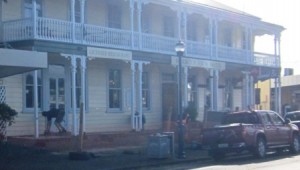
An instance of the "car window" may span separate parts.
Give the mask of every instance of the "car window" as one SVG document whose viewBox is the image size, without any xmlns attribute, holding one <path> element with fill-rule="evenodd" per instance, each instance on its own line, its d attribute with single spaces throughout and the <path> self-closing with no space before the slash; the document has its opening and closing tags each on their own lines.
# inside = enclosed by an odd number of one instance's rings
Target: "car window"
<svg viewBox="0 0 300 170">
<path fill-rule="evenodd" d="M 260 112 L 260 115 L 262 123 L 266 125 L 271 125 L 272 123 L 272 122 L 269 115 L 265 112 Z"/>
<path fill-rule="evenodd" d="M 283 125 L 283 120 L 278 116 L 280 115 L 278 115 L 274 112 L 268 112 L 269 115 L 272 121 L 275 125 Z"/>
<path fill-rule="evenodd" d="M 300 112 L 295 112 L 293 113 L 289 113 L 284 117 L 286 118 L 292 120 L 290 121 L 295 121 L 300 120 Z"/>
</svg>

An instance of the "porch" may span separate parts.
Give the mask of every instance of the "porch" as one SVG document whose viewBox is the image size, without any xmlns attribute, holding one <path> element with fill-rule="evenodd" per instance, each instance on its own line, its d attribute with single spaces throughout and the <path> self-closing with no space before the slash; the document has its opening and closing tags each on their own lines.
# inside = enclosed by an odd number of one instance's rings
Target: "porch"
<svg viewBox="0 0 300 170">
<path fill-rule="evenodd" d="M 4 42 L 9 43 L 26 40 L 37 40 L 77 44 L 91 46 L 112 48 L 126 50 L 136 50 L 144 52 L 159 53 L 169 55 L 175 55 L 174 47 L 179 38 L 169 37 L 146 33 L 129 30 L 111 28 L 100 26 L 86 24 L 76 23 L 69 21 L 41 17 L 37 17 L 35 20 L 28 18 L 3 22 L 3 38 Z M 260 66 L 279 67 L 280 65 L 278 56 L 272 54 L 260 53 L 245 49 L 230 47 L 218 44 L 214 44 L 210 41 L 204 41 L 206 42 L 186 40 L 186 56 L 198 59 L 214 60 L 224 62 L 230 62 L 240 64 L 246 64 Z"/>
<path fill-rule="evenodd" d="M 123 132 L 117 132 L 95 133 L 85 133 L 83 137 L 83 150 L 91 150 L 96 149 L 103 150 L 107 150 L 115 148 L 120 148 L 141 147 L 139 146 L 145 147 L 147 146 L 148 138 L 151 135 L 158 133 L 162 133 L 162 130 L 145 130 L 140 132 L 131 131 Z M 74 136 L 69 133 L 63 135 L 56 133 L 52 133 L 50 136 L 40 135 L 38 139 L 33 136 L 11 136 L 6 139 L 10 143 L 19 145 L 23 146 L 40 148 L 52 151 L 59 151 L 57 152 L 66 151 L 71 151 L 78 150 L 79 146 L 78 140 L 79 136 Z M 195 142 L 200 142 L 199 138 L 201 131 L 201 126 L 191 125 L 187 130 L 185 141 L 187 145 L 191 144 Z M 175 144 L 177 143 L 177 139 L 178 135 L 176 125 L 170 130 L 174 132 Z"/>
</svg>

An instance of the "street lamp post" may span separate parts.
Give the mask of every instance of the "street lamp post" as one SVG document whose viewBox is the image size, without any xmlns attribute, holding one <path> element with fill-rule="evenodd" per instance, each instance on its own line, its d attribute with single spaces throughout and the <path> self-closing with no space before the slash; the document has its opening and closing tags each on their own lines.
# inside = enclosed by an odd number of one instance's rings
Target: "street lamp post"
<svg viewBox="0 0 300 170">
<path fill-rule="evenodd" d="M 182 99 L 181 91 L 182 81 L 182 57 L 185 50 L 185 48 L 184 44 L 181 40 L 176 44 L 175 49 L 176 53 L 178 57 L 178 111 L 179 115 L 178 128 L 178 158 L 182 159 L 185 158 L 184 145 L 184 129 L 183 118 Z"/>
</svg>

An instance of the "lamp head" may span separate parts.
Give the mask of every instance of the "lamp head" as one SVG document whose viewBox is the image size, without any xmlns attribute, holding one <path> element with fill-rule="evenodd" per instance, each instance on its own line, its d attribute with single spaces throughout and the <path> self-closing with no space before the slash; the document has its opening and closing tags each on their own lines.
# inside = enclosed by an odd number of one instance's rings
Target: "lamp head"
<svg viewBox="0 0 300 170">
<path fill-rule="evenodd" d="M 184 43 L 180 40 L 179 41 L 176 45 L 175 48 L 176 53 L 180 53 L 179 52 L 183 53 L 185 51 L 185 47 Z"/>
</svg>

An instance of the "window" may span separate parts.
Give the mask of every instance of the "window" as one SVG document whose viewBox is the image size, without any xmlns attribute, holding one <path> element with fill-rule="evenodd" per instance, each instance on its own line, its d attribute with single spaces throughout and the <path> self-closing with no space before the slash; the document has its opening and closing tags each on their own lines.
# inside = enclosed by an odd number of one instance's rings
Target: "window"
<svg viewBox="0 0 300 170">
<path fill-rule="evenodd" d="M 81 98 L 81 79 L 80 68 L 77 68 L 75 80 L 76 96 L 76 107 L 79 108 L 80 108 Z"/>
<path fill-rule="evenodd" d="M 165 83 L 172 83 L 176 81 L 177 79 L 175 75 L 174 74 L 164 73 L 162 76 L 162 81 Z"/>
<path fill-rule="evenodd" d="M 163 18 L 164 24 L 164 31 L 163 29 L 164 36 L 173 37 L 175 36 L 174 25 L 174 18 L 170 16 L 166 16 Z"/>
<path fill-rule="evenodd" d="M 75 78 L 75 82 L 76 96 L 76 108 L 79 109 L 80 107 L 81 101 L 82 103 L 81 88 L 81 78 L 82 78 L 80 69 L 81 68 L 77 67 Z M 85 97 L 85 101 L 86 105 L 85 104 L 85 109 L 87 109 L 87 97 Z M 71 101 L 71 106 L 73 109 L 73 105 Z M 71 88 L 71 95 L 72 93 L 72 86 Z M 86 87 L 87 89 L 87 86 Z"/>
<path fill-rule="evenodd" d="M 25 91 L 24 89 L 25 95 L 24 93 L 25 99 L 25 109 L 33 109 L 34 107 L 34 72 L 24 73 L 25 87 Z M 41 108 L 42 100 L 42 82 L 41 71 L 38 71 L 38 108 Z"/>
<path fill-rule="evenodd" d="M 121 14 L 122 14 L 121 10 L 121 6 L 117 4 L 113 4 L 112 3 L 108 4 L 108 19 L 107 17 L 108 21 L 108 27 L 112 28 L 116 28 L 120 29 L 121 27 Z"/>
<path fill-rule="evenodd" d="M 195 21 L 189 20 L 188 19 L 187 26 L 187 38 L 188 40 L 197 41 L 197 28 L 195 24 Z"/>
<path fill-rule="evenodd" d="M 142 77 L 142 104 L 144 109 L 148 109 L 149 111 L 150 107 L 150 97 L 149 82 L 149 76 L 148 72 L 143 72 Z"/>
<path fill-rule="evenodd" d="M 109 70 L 109 109 L 113 109 L 120 110 L 122 109 L 122 95 L 121 84 L 121 71 L 117 69 L 113 69 Z"/>
<path fill-rule="evenodd" d="M 196 107 L 197 105 L 196 106 L 197 102 L 197 91 L 195 79 L 195 76 L 191 76 L 193 77 L 189 77 L 188 80 L 187 89 L 188 87 L 188 100 L 187 98 L 189 106 L 192 106 Z"/>
<path fill-rule="evenodd" d="M 226 79 L 225 92 L 225 107 L 229 109 L 232 109 L 233 107 L 233 84 L 232 80 L 228 79 L 227 81 Z"/>
<path fill-rule="evenodd" d="M 143 15 L 142 24 L 142 29 L 144 33 L 151 33 L 151 24 L 149 15 L 145 15 L 144 17 Z"/>
<path fill-rule="evenodd" d="M 260 96 L 261 93 L 261 89 L 259 88 L 255 88 L 255 104 L 258 105 L 261 103 Z"/>
<path fill-rule="evenodd" d="M 242 33 L 242 49 L 247 49 L 247 42 L 248 44 L 247 39 L 247 34 L 244 30 Z"/>
<path fill-rule="evenodd" d="M 232 29 L 228 28 L 225 28 L 224 33 L 224 42 L 226 46 L 231 47 L 232 47 Z"/>
<path fill-rule="evenodd" d="M 271 125 L 272 123 L 269 116 L 266 112 L 261 112 L 259 113 L 263 124 L 267 125 Z"/>
<path fill-rule="evenodd" d="M 32 4 L 32 0 L 25 0 L 24 3 L 24 17 L 27 18 L 31 18 L 32 16 L 32 10 L 33 6 Z M 36 8 L 37 16 L 40 17 L 42 16 L 42 0 L 36 0 Z"/>
<path fill-rule="evenodd" d="M 74 7 L 75 13 L 75 21 L 76 23 L 80 23 L 81 21 L 81 8 L 80 1 L 79 0 L 75 0 L 75 9 Z"/>
<path fill-rule="evenodd" d="M 272 121 L 275 125 L 283 125 L 283 121 L 277 114 L 273 112 L 269 112 L 270 117 Z"/>
</svg>

